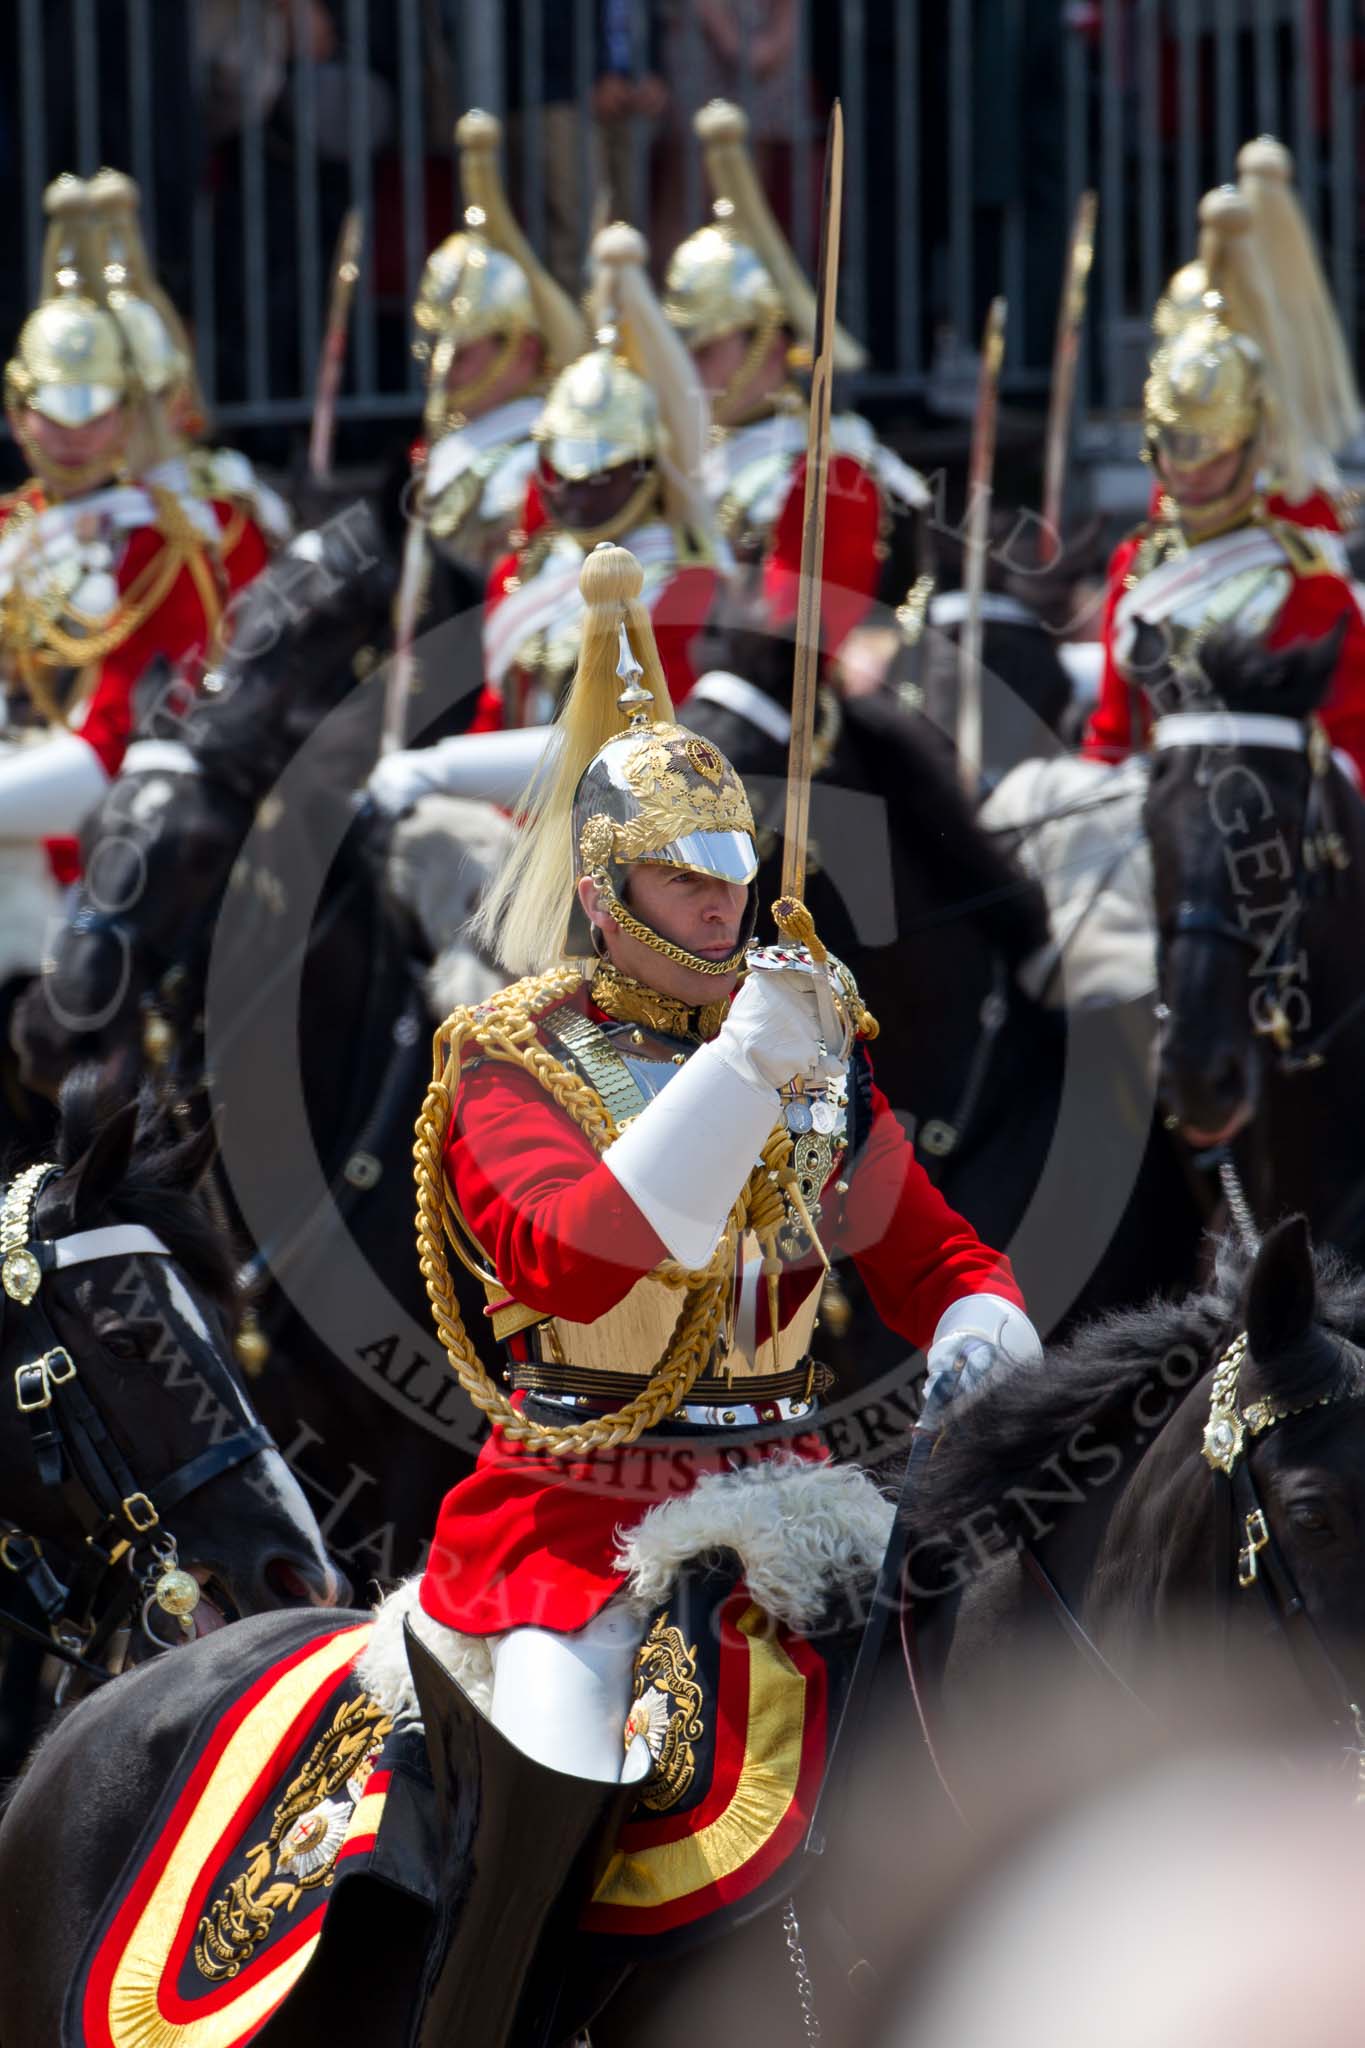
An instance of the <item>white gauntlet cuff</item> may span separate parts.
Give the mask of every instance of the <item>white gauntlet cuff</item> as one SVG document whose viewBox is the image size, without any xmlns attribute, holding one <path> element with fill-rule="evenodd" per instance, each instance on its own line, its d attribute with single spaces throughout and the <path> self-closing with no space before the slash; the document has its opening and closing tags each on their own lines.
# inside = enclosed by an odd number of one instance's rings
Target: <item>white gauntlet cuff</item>
<svg viewBox="0 0 1365 2048">
<path fill-rule="evenodd" d="M 692 1270 L 705 1265 L 717 1247 L 729 1212 L 778 1120 L 779 1101 L 775 1090 L 757 1086 L 737 1074 L 711 1043 L 701 1047 L 602 1155 L 604 1163 L 680 1264 Z"/>
</svg>

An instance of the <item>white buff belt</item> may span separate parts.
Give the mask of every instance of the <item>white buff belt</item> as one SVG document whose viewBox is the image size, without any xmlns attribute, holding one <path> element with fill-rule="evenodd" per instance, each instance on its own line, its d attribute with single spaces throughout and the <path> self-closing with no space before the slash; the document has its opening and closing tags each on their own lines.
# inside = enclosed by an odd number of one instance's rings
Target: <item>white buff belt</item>
<svg viewBox="0 0 1365 2048">
<path fill-rule="evenodd" d="M 1126 667 L 1139 624 L 1157 625 L 1207 598 L 1227 579 L 1255 569 L 1286 566 L 1288 558 L 1279 540 L 1269 531 L 1256 525 L 1200 544 L 1154 568 L 1121 598 L 1115 613 L 1115 654 L 1121 668 Z"/>
<path fill-rule="evenodd" d="M 488 683 L 500 687 L 522 648 L 538 634 L 565 633 L 575 627 L 585 610 L 578 583 L 584 554 L 572 543 L 554 547 L 541 570 L 520 588 L 507 594 L 486 617 L 483 633 L 485 674 Z M 665 522 L 651 522 L 621 540 L 637 558 L 644 573 L 646 603 L 662 586 L 661 570 L 672 570 L 677 564 L 677 543 L 671 528 Z"/>
</svg>

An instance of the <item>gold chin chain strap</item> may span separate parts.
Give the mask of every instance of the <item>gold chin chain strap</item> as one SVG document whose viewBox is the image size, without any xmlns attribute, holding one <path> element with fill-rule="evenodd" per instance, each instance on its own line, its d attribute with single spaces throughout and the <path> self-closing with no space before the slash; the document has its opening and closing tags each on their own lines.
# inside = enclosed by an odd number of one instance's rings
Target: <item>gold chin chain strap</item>
<svg viewBox="0 0 1365 2048">
<path fill-rule="evenodd" d="M 735 424 L 746 424 L 772 407 L 771 397 L 766 394 L 745 411 L 742 406 L 742 400 L 766 359 L 772 342 L 782 323 L 782 313 L 775 307 L 770 307 L 754 328 L 747 351 L 716 403 L 714 410 L 719 419 L 736 407 Z"/>
<path fill-rule="evenodd" d="M 522 980 L 475 1009 L 456 1009 L 433 1040 L 433 1077 L 417 1120 L 414 1150 L 417 1203 L 416 1228 L 420 1267 L 437 1329 L 459 1382 L 477 1407 L 513 1441 L 557 1458 L 629 1444 L 679 1407 L 710 1358 L 728 1314 L 737 1245 L 746 1230 L 758 1236 L 771 1288 L 780 1269 L 777 1236 L 788 1220 L 792 1141 L 784 1127 L 777 1126 L 732 1210 L 716 1251 L 705 1270 L 691 1273 L 669 1261 L 653 1275 L 683 1294 L 678 1320 L 664 1356 L 639 1395 L 608 1415 L 552 1426 L 529 1421 L 515 1409 L 479 1359 L 459 1313 L 444 1242 L 457 1243 L 447 1207 L 443 1155 L 464 1052 L 473 1045 L 483 1058 L 505 1062 L 526 1071 L 587 1136 L 599 1155 L 619 1133 L 591 1085 L 562 1065 L 537 1038 L 537 1018 L 572 995 L 582 981 L 576 967 Z"/>
<path fill-rule="evenodd" d="M 702 975 L 719 978 L 735 975 L 743 966 L 747 957 L 747 942 L 724 960 L 714 961 L 702 958 L 664 939 L 632 915 L 621 901 L 612 883 L 604 861 L 595 857 L 595 849 L 585 847 L 585 870 L 596 886 L 602 901 L 620 930 L 657 954 Z"/>
</svg>

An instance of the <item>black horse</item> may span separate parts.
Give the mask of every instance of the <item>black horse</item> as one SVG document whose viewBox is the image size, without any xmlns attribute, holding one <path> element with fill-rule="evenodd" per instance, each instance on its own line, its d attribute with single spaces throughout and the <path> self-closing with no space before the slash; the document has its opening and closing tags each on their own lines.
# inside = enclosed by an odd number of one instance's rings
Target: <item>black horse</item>
<svg viewBox="0 0 1365 2048">
<path fill-rule="evenodd" d="M 95 1070 L 84 1069 L 66 1083 L 48 1175 L 11 1178 L 6 1187 L 13 1239 L 0 1332 L 4 1379 L 15 1395 L 0 1408 L 0 1530 L 5 1532 L 0 1587 L 9 1616 L 95 1669 L 180 1639 L 176 1621 L 146 1602 L 169 1561 L 192 1575 L 204 1589 L 190 1624 L 199 1633 L 221 1626 L 223 1619 L 295 1604 L 330 1604 L 340 1589 L 313 1514 L 248 1400 L 231 1363 L 230 1318 L 237 1306 L 228 1251 L 193 1188 L 212 1151 L 212 1132 L 169 1146 L 155 1114 L 140 1119 L 136 1100 L 114 1107 Z M 40 1656 L 32 1638 L 12 1647 L 6 1673 L 5 1762 L 11 1769 L 32 1731 Z"/>
<path fill-rule="evenodd" d="M 49 1086 L 73 1058 L 97 1054 L 149 1065 L 170 1100 L 198 1104 L 206 1080 L 222 1131 L 222 1190 L 253 1253 L 241 1278 L 262 1288 L 259 1311 L 271 1358 L 254 1391 L 287 1459 L 312 1497 L 330 1546 L 355 1579 L 394 1577 L 415 1566 L 443 1489 L 468 1468 L 474 1426 L 434 1342 L 410 1230 L 410 1131 L 429 1076 L 428 1033 L 418 936 L 384 876 L 388 825 L 354 797 L 377 753 L 393 574 L 378 546 L 356 566 L 357 527 L 306 535 L 245 596 L 211 694 L 168 736 L 135 751 L 85 832 L 86 881 L 54 947 L 53 968 L 25 1001 L 20 1038 L 32 1074 Z"/>
<path fill-rule="evenodd" d="M 1314 723 L 1336 666 L 1341 636 L 1336 633 L 1313 645 L 1273 653 L 1240 636 L 1212 636 L 1182 690 L 1183 712 L 1158 726 L 1145 817 L 1152 850 L 1161 996 L 1160 1091 L 1172 1121 L 1195 1148 L 1231 1145 L 1253 1212 L 1266 1222 L 1293 1209 L 1307 1214 L 1316 1237 L 1358 1258 L 1365 1250 L 1361 1176 L 1365 1107 L 1358 1079 L 1365 1052 L 1365 971 L 1357 938 L 1365 912 L 1365 807 Z"/>
<path fill-rule="evenodd" d="M 1351 1706 L 1365 1680 L 1365 1570 L 1354 1535 L 1365 1500 L 1365 1281 L 1330 1253 L 1315 1260 L 1303 1217 L 1279 1224 L 1255 1254 L 1224 1240 L 1211 1288 L 1179 1305 L 1160 1303 L 1088 1326 L 1038 1374 L 1003 1373 L 949 1421 L 916 1485 L 906 1577 L 921 1641 L 946 1672 L 947 1703 L 957 1681 L 1001 1674 L 1038 1633 L 1075 1645 L 1078 1670 L 1111 1696 L 1123 1687 L 1141 1695 L 1146 1673 L 1191 1640 L 1256 1647 L 1270 1635 L 1282 1645 L 1277 1672 L 1306 1732 L 1339 1743 L 1357 1738 Z"/>
<path fill-rule="evenodd" d="M 1262 1633 L 1268 1614 L 1303 1651 L 1301 1724 L 1334 1745 L 1359 1742 L 1349 1702 L 1359 1696 L 1365 1573 L 1352 1533 L 1365 1503 L 1365 1284 L 1333 1267 L 1315 1269 L 1305 1227 L 1296 1220 L 1268 1240 L 1253 1268 L 1229 1252 L 1209 1294 L 1098 1322 L 1041 1370 L 999 1374 L 951 1419 L 915 1493 L 906 1576 L 917 1609 L 958 1610 L 951 1659 L 992 1664 L 1008 1697 L 1013 1652 L 1030 1628 L 1054 1629 L 1062 1601 L 1108 1660 L 1102 1682 L 1140 1687 L 1150 1659 L 1181 1613 L 1204 1626 L 1226 1606 L 1232 1637 Z M 0 1920 L 0 1983 L 13 1986 L 5 2011 L 7 2048 L 60 2042 L 63 1996 L 158 1788 L 192 1753 L 202 1718 L 221 1712 L 224 1684 L 247 1691 L 265 1664 L 318 1639 L 318 1622 L 269 1618 L 187 1652 L 177 1692 L 157 1668 L 82 1706 L 34 1761 L 0 1826 L 0 1884 L 16 1903 Z M 324 2038 L 350 2014 L 366 2040 L 397 2048 L 431 2039 L 464 1997 L 478 2040 L 563 2039 L 512 2030 L 514 1937 L 505 1929 L 489 1955 L 470 1949 L 468 1848 L 487 1762 L 468 1703 L 419 1647 L 412 1650 L 431 1779 L 415 1761 L 405 1774 L 401 1853 L 438 1874 L 426 1914 L 399 1914 L 391 1895 L 359 1883 L 333 1907 L 340 1930 L 263 2033 L 269 2044 Z M 799 1899 L 807 1930 L 836 1924 L 828 1959 L 873 1920 L 859 1854 L 865 1815 L 898 1816 L 877 1838 L 897 1842 L 909 1880 L 926 1773 L 894 1628 L 878 1681 L 899 1718 L 895 1763 L 855 1745 L 841 1800 L 826 1818 L 832 1849 Z M 593 2026 L 594 2039 L 673 2039 L 669 1991 L 705 1992 L 712 1964 L 696 1955 L 650 1969 L 645 1993 L 626 1985 Z M 544 1787 L 532 1813 L 491 1802 L 505 1853 L 514 1855 L 528 1913 L 557 1854 L 569 1790 Z M 1215 1420 L 1245 1416 L 1239 1456 L 1213 1435 L 1234 1469 L 1217 1480 L 1202 1452 L 1213 1372 L 1222 1366 Z M 786 1960 L 783 1933 L 773 1915 L 742 1931 L 746 1973 Z M 1045 1598 L 1015 1547 L 1022 1539 L 1057 1591 Z M 415 1850 L 435 1806 L 457 1818 Z M 720 2030 L 726 2005 L 701 1998 L 701 2013 Z M 760 2007 L 800 2023 L 791 1983 L 786 2005 Z M 1235 1511 L 1224 1527 L 1216 1508 L 1222 1483 Z M 1286 1688 L 1301 1686 L 1297 1662 L 1285 1651 Z M 17 1972 L 21 1953 L 42 1966 Z M 896 1881 L 883 1862 L 875 1882 Z"/>
<path fill-rule="evenodd" d="M 806 897 L 823 940 L 851 967 L 868 1007 L 885 1028 L 872 1051 L 878 1079 L 932 1177 L 986 1239 L 1011 1251 L 1040 1327 L 1141 1299 L 1153 1286 L 1177 1290 L 1193 1280 L 1201 1221 L 1189 1188 L 1154 1119 L 1145 1069 L 1151 1018 L 1134 1005 L 1064 1014 L 1038 1005 L 1020 986 L 1020 970 L 1049 940 L 1043 892 L 980 826 L 957 784 L 954 754 L 937 729 L 885 693 L 842 701 L 823 693 L 811 809 L 812 863 Z M 791 645 L 742 615 L 709 636 L 706 658 L 743 678 L 744 693 L 702 683 L 682 709 L 685 723 L 716 741 L 743 775 L 760 823 L 761 901 L 779 894 Z"/>
</svg>

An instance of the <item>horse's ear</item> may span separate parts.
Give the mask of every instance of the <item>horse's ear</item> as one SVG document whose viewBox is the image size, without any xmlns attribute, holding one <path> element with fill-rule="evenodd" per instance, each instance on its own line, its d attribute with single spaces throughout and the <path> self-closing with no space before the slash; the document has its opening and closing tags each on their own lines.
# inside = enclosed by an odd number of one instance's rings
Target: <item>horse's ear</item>
<svg viewBox="0 0 1365 2048">
<path fill-rule="evenodd" d="M 1316 1312 L 1316 1282 L 1308 1223 L 1303 1215 L 1295 1215 L 1278 1224 L 1266 1237 L 1256 1257 L 1247 1292 L 1246 1325 L 1249 1353 L 1264 1366 L 1301 1343 L 1313 1324 Z"/>
<path fill-rule="evenodd" d="M 219 1148 L 219 1131 L 215 1121 L 210 1117 L 199 1129 L 178 1148 L 176 1156 L 177 1178 L 182 1177 L 186 1186 L 197 1189 L 210 1170 Z"/>
<path fill-rule="evenodd" d="M 135 1097 L 124 1102 L 101 1126 L 85 1153 L 63 1177 L 62 1202 L 68 1228 L 94 1215 L 124 1181 L 130 1164 L 138 1121 L 138 1103 Z"/>
</svg>

